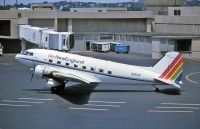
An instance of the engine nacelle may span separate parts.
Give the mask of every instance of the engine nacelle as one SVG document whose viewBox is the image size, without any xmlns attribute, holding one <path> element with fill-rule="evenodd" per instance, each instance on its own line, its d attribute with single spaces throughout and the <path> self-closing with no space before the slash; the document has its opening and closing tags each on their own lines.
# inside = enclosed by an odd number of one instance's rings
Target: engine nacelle
<svg viewBox="0 0 200 129">
<path fill-rule="evenodd" d="M 57 87 L 62 85 L 64 84 L 53 79 L 48 79 L 47 84 L 48 87 Z"/>
<path fill-rule="evenodd" d="M 35 68 L 35 72 L 34 73 L 35 75 L 43 78 L 44 77 L 48 77 L 46 76 L 50 75 L 50 73 L 48 67 L 46 66 L 41 65 L 37 65 Z"/>
</svg>

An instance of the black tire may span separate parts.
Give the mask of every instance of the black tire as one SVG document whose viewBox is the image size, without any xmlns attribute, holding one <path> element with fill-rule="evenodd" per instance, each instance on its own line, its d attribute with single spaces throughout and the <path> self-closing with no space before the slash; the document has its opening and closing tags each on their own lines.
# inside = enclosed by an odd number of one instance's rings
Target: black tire
<svg viewBox="0 0 200 129">
<path fill-rule="evenodd" d="M 50 89 L 52 94 L 56 94 L 59 93 L 59 89 L 56 87 L 51 87 L 51 89 Z"/>
<path fill-rule="evenodd" d="M 156 87 L 155 92 L 160 92 L 159 88 L 157 88 Z"/>
</svg>

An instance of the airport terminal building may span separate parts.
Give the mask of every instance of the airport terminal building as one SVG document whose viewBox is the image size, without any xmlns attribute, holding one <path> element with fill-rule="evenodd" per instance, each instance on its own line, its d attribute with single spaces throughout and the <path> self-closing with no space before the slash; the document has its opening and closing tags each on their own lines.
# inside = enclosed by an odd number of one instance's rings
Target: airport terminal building
<svg viewBox="0 0 200 129">
<path fill-rule="evenodd" d="M 130 53 L 141 53 L 150 55 L 154 58 L 159 58 L 167 51 L 173 50 L 183 52 L 186 58 L 196 59 L 200 59 L 200 7 L 167 7 L 167 14 L 160 15 L 147 8 L 146 11 L 129 11 L 125 8 L 71 8 L 69 12 L 54 11 L 50 5 L 43 10 L 42 6 L 34 5 L 31 10 L 0 10 L 0 42 L 5 46 L 4 52 L 19 52 L 21 47 L 20 40 L 18 34 L 18 25 L 25 24 L 40 27 L 47 27 L 55 30 L 59 32 L 74 32 L 75 40 L 75 50 L 90 50 L 90 42 L 112 41 L 121 42 L 130 45 Z"/>
</svg>

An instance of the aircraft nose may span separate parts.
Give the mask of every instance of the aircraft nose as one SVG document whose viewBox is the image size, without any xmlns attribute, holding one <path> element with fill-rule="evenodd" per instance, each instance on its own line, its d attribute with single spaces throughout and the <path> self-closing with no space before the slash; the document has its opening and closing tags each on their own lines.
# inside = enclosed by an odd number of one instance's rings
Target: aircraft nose
<svg viewBox="0 0 200 129">
<path fill-rule="evenodd" d="M 16 60 L 19 60 L 20 59 L 20 55 L 18 53 L 15 57 Z"/>
</svg>

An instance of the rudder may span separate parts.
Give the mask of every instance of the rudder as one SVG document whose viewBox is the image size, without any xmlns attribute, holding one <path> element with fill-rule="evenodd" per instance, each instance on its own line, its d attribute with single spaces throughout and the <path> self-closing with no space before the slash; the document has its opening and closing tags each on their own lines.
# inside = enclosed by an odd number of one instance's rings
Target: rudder
<svg viewBox="0 0 200 129">
<path fill-rule="evenodd" d="M 153 71 L 159 74 L 158 78 L 162 80 L 173 82 L 177 84 L 183 83 L 181 81 L 182 77 L 183 65 L 183 55 L 177 52 L 167 52 L 163 58 L 153 66 Z"/>
</svg>

